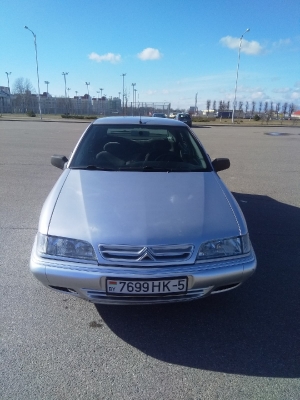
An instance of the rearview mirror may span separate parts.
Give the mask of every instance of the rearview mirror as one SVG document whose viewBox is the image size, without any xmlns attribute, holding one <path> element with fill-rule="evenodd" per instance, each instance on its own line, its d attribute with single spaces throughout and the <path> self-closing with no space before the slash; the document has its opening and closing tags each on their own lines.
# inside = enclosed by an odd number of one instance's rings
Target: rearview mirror
<svg viewBox="0 0 300 400">
<path fill-rule="evenodd" d="M 53 155 L 51 158 L 51 164 L 56 167 L 63 170 L 65 168 L 65 164 L 69 161 L 68 160 L 65 156 L 57 155 Z"/>
<path fill-rule="evenodd" d="M 212 163 L 213 167 L 216 172 L 224 170 L 229 168 L 230 166 L 230 160 L 227 158 L 218 158 L 212 161 Z"/>
</svg>

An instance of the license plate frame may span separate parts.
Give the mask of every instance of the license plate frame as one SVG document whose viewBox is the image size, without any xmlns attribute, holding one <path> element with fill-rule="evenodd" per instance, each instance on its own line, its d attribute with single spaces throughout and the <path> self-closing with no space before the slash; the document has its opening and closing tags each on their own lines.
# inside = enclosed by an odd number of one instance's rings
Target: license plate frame
<svg viewBox="0 0 300 400">
<path fill-rule="evenodd" d="M 179 277 L 172 277 L 154 278 L 150 279 L 146 278 L 134 278 L 106 277 L 106 294 L 110 296 L 133 297 L 166 296 L 183 295 L 187 293 L 188 287 L 188 276 L 181 276 Z"/>
</svg>

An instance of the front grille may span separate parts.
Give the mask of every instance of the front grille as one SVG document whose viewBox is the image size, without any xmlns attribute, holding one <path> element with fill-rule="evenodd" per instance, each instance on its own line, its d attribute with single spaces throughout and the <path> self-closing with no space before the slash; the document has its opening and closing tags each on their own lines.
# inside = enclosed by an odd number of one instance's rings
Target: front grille
<svg viewBox="0 0 300 400">
<path fill-rule="evenodd" d="M 99 245 L 99 250 L 102 257 L 106 260 L 116 262 L 153 263 L 160 262 L 164 263 L 173 262 L 180 262 L 188 260 L 193 255 L 194 245 L 180 245 L 158 246 L 138 246 L 116 245 Z"/>
</svg>

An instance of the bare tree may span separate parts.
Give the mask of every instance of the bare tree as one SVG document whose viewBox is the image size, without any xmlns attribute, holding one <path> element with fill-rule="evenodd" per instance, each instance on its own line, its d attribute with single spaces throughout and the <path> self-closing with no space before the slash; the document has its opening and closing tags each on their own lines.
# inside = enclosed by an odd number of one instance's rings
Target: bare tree
<svg viewBox="0 0 300 400">
<path fill-rule="evenodd" d="M 260 100 L 259 105 L 259 114 L 261 114 L 262 108 L 262 103 Z"/>
<path fill-rule="evenodd" d="M 213 101 L 213 106 L 212 107 L 215 112 L 216 108 L 216 100 Z"/>
<path fill-rule="evenodd" d="M 252 101 L 252 106 L 251 113 L 253 119 L 253 115 L 255 111 L 256 103 L 255 101 Z"/>
<path fill-rule="evenodd" d="M 275 108 L 276 111 L 277 120 L 278 118 L 280 107 L 280 103 L 278 103 L 280 102 L 276 103 L 276 110 Z"/>
<path fill-rule="evenodd" d="M 230 101 L 227 101 L 227 103 L 226 107 L 229 112 L 230 109 Z"/>
<path fill-rule="evenodd" d="M 22 77 L 16 79 L 13 85 L 13 94 L 23 94 L 29 91 L 30 92 L 35 92 L 35 91 L 32 84 L 31 84 L 30 80 L 26 79 L 25 79 Z"/>
<path fill-rule="evenodd" d="M 292 102 L 290 105 L 289 103 L 289 107 L 288 110 L 289 108 L 288 115 L 289 113 L 289 118 L 291 118 L 291 114 L 293 113 L 295 108 L 294 109 L 294 105 Z"/>
<path fill-rule="evenodd" d="M 207 100 L 206 106 L 207 108 L 207 119 L 209 115 L 210 106 L 211 104 L 211 100 Z"/>
<path fill-rule="evenodd" d="M 283 118 L 285 118 L 287 112 L 288 104 L 286 101 L 282 106 L 282 110 Z"/>
<path fill-rule="evenodd" d="M 247 114 L 249 108 L 249 104 L 248 101 L 246 101 L 245 106 L 245 114 Z"/>
<path fill-rule="evenodd" d="M 264 117 L 263 115 L 264 121 L 265 119 L 268 124 L 270 118 L 269 105 L 268 101 L 265 101 L 264 106 Z"/>
<path fill-rule="evenodd" d="M 270 109 L 268 115 L 269 119 L 273 118 L 274 108 L 273 107 L 273 103 L 271 100 L 270 105 Z"/>
<path fill-rule="evenodd" d="M 239 103 L 239 116 L 241 119 L 241 115 L 243 111 L 243 103 L 241 100 Z"/>
<path fill-rule="evenodd" d="M 36 102 L 32 95 L 32 92 L 36 92 L 35 91 L 30 81 L 30 80 L 21 77 L 16 79 L 13 85 L 13 90 L 12 92 L 15 96 L 14 106 L 18 111 L 23 112 L 29 111 L 29 109 L 34 110 L 36 106 Z"/>
</svg>

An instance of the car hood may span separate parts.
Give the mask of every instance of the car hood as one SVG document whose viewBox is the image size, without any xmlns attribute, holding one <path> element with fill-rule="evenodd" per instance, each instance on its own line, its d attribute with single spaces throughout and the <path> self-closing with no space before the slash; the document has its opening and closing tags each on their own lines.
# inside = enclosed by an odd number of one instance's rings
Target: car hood
<svg viewBox="0 0 300 400">
<path fill-rule="evenodd" d="M 200 245 L 203 241 L 239 235 L 245 233 L 247 229 L 245 222 L 237 204 L 230 193 L 215 172 L 174 173 L 158 172 L 98 171 L 78 170 L 69 170 L 64 173 L 46 202 L 40 224 L 40 230 L 51 235 L 87 240 L 95 246 L 99 244 L 142 245 L 186 244 Z"/>
</svg>

